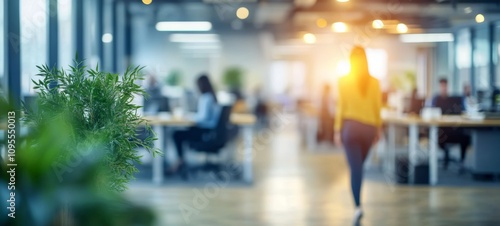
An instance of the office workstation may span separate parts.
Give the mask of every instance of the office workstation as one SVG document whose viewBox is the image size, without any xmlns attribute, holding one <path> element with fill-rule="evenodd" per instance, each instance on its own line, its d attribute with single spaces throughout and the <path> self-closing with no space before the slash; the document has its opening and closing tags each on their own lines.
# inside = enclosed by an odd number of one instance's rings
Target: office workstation
<svg viewBox="0 0 500 226">
<path fill-rule="evenodd" d="M 159 225 L 312 225 L 500 225 L 500 36 L 500 3 L 496 0 L 411 1 L 371 0 L 221 0 L 0 0 L 0 171 L 0 198 L 5 200 L 0 208 L 0 225 Z"/>
</svg>

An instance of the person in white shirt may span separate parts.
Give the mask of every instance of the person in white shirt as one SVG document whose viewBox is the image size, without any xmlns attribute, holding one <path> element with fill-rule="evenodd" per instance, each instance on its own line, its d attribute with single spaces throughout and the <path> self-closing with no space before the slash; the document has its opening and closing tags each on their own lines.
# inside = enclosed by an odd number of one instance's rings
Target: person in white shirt
<svg viewBox="0 0 500 226">
<path fill-rule="evenodd" d="M 178 156 L 178 160 L 169 171 L 174 172 L 178 170 L 184 163 L 184 149 L 183 147 L 184 143 L 192 141 L 202 141 L 203 135 L 212 130 L 216 127 L 220 112 L 220 108 L 213 88 L 207 75 L 203 74 L 197 80 L 197 84 L 200 94 L 201 94 L 198 100 L 198 106 L 195 120 L 196 124 L 187 130 L 178 131 L 174 132 L 173 137 Z"/>
</svg>

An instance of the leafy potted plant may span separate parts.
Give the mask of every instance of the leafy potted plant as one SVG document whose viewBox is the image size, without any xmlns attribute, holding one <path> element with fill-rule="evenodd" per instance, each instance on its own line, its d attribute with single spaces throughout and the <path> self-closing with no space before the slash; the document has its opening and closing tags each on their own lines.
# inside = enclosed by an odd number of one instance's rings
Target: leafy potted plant
<svg viewBox="0 0 500 226">
<path fill-rule="evenodd" d="M 68 125 L 72 128 L 69 132 L 72 144 L 67 152 L 60 153 L 62 159 L 67 158 L 74 154 L 73 148 L 81 147 L 83 141 L 98 134 L 102 145 L 92 151 L 99 153 L 103 160 L 103 170 L 99 173 L 96 185 L 99 189 L 106 190 L 122 191 L 127 188 L 127 184 L 138 170 L 133 164 L 140 161 L 140 157 L 135 149 L 138 146 L 142 146 L 154 155 L 160 152 L 152 146 L 153 136 L 141 141 L 136 135 L 136 130 L 139 125 L 146 124 L 137 111 L 141 107 L 133 103 L 134 96 L 141 95 L 145 93 L 142 87 L 137 84 L 137 80 L 143 80 L 140 67 L 130 68 L 122 75 L 103 72 L 98 69 L 89 69 L 80 62 L 75 62 L 76 66 L 71 66 L 68 71 L 61 69 L 52 69 L 46 66 L 39 66 L 41 80 L 34 81 L 34 88 L 37 92 L 37 110 L 26 113 L 26 121 L 30 127 L 36 128 L 41 127 L 62 115 L 66 117 Z M 66 172 L 70 166 L 63 161 L 56 170 Z M 148 133 L 153 134 L 151 127 L 147 126 Z"/>
<path fill-rule="evenodd" d="M 236 67 L 231 67 L 226 70 L 223 76 L 223 84 L 228 87 L 229 90 L 233 92 L 234 91 L 240 91 L 241 88 L 243 83 L 243 72 L 240 68 Z"/>
<path fill-rule="evenodd" d="M 105 155 L 101 155 L 100 151 L 108 145 L 106 130 L 97 131 L 92 135 L 77 141 L 75 139 L 75 124 L 68 123 L 73 116 L 70 110 L 42 120 L 46 123 L 39 123 L 31 127 L 33 132 L 25 136 L 18 135 L 16 146 L 16 162 L 18 166 L 14 170 L 4 162 L 0 162 L 0 169 L 4 172 L 11 171 L 15 172 L 15 182 L 14 187 L 7 185 L 12 181 L 10 173 L 1 173 L 0 178 L 0 199 L 5 200 L 10 200 L 16 204 L 0 210 L 0 225 L 65 226 L 103 225 L 112 226 L 140 225 L 147 226 L 154 224 L 155 216 L 152 210 L 129 201 L 120 193 L 110 190 L 102 189 L 99 185 L 103 175 L 108 172 L 107 159 Z M 61 173 L 57 166 L 67 164 L 67 169 Z M 0 113 L 5 113 L 4 109 L 0 109 Z"/>
<path fill-rule="evenodd" d="M 171 71 L 165 79 L 165 83 L 169 86 L 176 87 L 176 86 L 180 86 L 182 82 L 182 74 L 179 70 L 175 69 Z"/>
</svg>

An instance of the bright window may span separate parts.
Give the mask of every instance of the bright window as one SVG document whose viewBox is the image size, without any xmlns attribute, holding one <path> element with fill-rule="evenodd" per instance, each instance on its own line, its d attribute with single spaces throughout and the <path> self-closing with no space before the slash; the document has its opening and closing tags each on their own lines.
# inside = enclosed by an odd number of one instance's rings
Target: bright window
<svg viewBox="0 0 500 226">
<path fill-rule="evenodd" d="M 59 46 L 58 61 L 59 67 L 63 67 L 66 68 L 73 63 L 73 59 L 75 56 L 74 46 L 72 41 L 73 37 L 72 22 L 73 24 L 72 16 L 71 11 L 72 13 L 72 0 L 58 0 L 58 22 L 59 28 L 58 40 Z"/>
<path fill-rule="evenodd" d="M 28 0 L 20 0 L 21 37 L 19 41 L 21 53 L 21 91 L 23 95 L 34 93 L 32 79 L 39 79 L 36 75 L 38 72 L 37 65 L 42 65 L 46 64 L 47 46 L 47 20 L 48 10 L 46 6 L 47 4 L 47 0 L 40 0 L 36 1 Z"/>
</svg>

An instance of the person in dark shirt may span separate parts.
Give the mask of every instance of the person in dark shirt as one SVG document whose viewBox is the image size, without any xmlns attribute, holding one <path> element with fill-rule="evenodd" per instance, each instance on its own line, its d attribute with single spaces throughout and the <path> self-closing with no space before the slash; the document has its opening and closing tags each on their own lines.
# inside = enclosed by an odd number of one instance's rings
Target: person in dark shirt
<svg viewBox="0 0 500 226">
<path fill-rule="evenodd" d="M 444 168 L 447 169 L 450 160 L 448 144 L 459 144 L 461 152 L 460 159 L 460 172 L 464 172 L 465 168 L 463 164 L 466 156 L 467 147 L 470 145 L 470 136 L 466 134 L 462 129 L 454 127 L 445 127 L 439 129 L 439 145 L 441 149 L 445 152 L 444 164 Z M 432 107 L 437 107 L 442 109 L 447 107 L 447 103 L 450 99 L 448 92 L 448 83 L 447 79 L 440 79 L 439 84 L 439 94 L 435 96 L 432 100 Z M 456 107 L 464 110 L 463 102 L 461 106 Z M 442 112 L 446 115 L 446 110 Z"/>
</svg>

